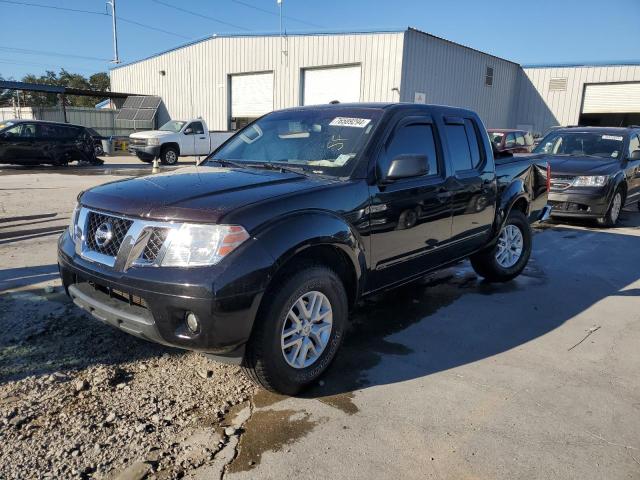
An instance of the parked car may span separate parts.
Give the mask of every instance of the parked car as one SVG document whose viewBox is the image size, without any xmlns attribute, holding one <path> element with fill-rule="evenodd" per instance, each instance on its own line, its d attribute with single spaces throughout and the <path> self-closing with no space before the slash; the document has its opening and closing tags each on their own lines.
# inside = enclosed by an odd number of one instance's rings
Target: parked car
<svg viewBox="0 0 640 480">
<path fill-rule="evenodd" d="M 241 363 L 250 378 L 267 389 L 292 395 L 318 378 L 333 360 L 344 336 L 350 308 L 362 297 L 421 278 L 424 274 L 469 257 L 475 271 L 489 281 L 506 282 L 521 274 L 530 257 L 533 242 L 529 223 L 546 215 L 547 166 L 513 156 L 497 167 L 482 122 L 474 112 L 457 108 L 411 104 L 340 104 L 297 108 L 270 113 L 241 130 L 212 154 L 204 164 L 158 175 L 113 182 L 82 192 L 69 229 L 59 239 L 58 262 L 65 289 L 76 304 L 104 322 L 151 341 L 210 354 L 223 361 Z"/>
<path fill-rule="evenodd" d="M 536 156 L 536 161 L 548 161 L 552 169 L 549 202 L 553 207 L 552 216 L 557 217 L 576 217 L 596 219 L 603 226 L 612 227 L 617 223 L 622 209 L 625 205 L 630 205 L 640 200 L 640 127 L 625 128 L 609 127 L 566 127 L 554 130 L 543 139 L 533 152 Z"/>
<path fill-rule="evenodd" d="M 232 135 L 230 133 L 220 134 L 215 137 L 210 133 L 204 120 L 199 118 L 188 121 L 172 120 L 164 124 L 159 130 L 136 132 L 129 136 L 129 152 L 136 155 L 141 161 L 150 162 L 159 157 L 163 164 L 172 165 L 178 163 L 179 156 L 204 156 L 208 155 L 225 140 Z"/>
<path fill-rule="evenodd" d="M 534 143 L 533 137 L 530 132 L 512 129 L 488 129 L 489 136 L 497 151 L 499 152 L 520 153 L 529 153 L 532 151 Z"/>
<path fill-rule="evenodd" d="M 102 164 L 101 160 L 96 158 L 93 139 L 85 127 L 76 125 L 35 120 L 12 120 L 0 122 L 0 163 L 8 164 L 37 165 L 41 164 L 64 165 L 75 160 L 96 164 Z"/>
</svg>

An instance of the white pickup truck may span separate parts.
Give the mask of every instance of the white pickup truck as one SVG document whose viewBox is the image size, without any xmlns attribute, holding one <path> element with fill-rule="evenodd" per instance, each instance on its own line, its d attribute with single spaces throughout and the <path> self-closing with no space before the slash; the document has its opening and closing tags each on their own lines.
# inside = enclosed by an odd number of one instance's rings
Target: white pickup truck
<svg viewBox="0 0 640 480">
<path fill-rule="evenodd" d="M 171 120 L 157 130 L 135 132 L 129 136 L 129 152 L 136 155 L 141 161 L 150 162 L 159 157 L 163 164 L 170 165 L 177 164 L 179 156 L 204 156 L 210 153 L 232 135 L 232 132 L 209 132 L 205 121 L 199 118 L 188 121 Z"/>
</svg>

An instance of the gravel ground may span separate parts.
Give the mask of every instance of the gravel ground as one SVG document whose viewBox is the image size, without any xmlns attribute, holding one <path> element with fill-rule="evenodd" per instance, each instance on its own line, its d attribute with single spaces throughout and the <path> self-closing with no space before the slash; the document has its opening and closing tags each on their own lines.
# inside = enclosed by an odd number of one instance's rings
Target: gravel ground
<svg viewBox="0 0 640 480">
<path fill-rule="evenodd" d="M 55 478 L 173 478 L 197 476 L 199 471 L 221 472 L 236 453 L 216 454 L 221 449 L 238 441 L 224 434 L 224 429 L 235 416 L 234 410 L 248 403 L 254 387 L 246 381 L 237 367 L 215 363 L 198 354 L 167 348 L 143 341 L 100 323 L 74 306 L 60 289 L 55 262 L 56 239 L 66 225 L 78 192 L 92 185 L 146 172 L 136 161 L 124 158 L 107 161 L 110 170 L 70 167 L 65 172 L 7 167 L 0 176 L 0 479 Z"/>
<path fill-rule="evenodd" d="M 21 292 L 1 297 L 2 327 L 0 335 L 0 445 L 0 478 L 111 478 L 131 464 L 146 461 L 158 478 L 178 478 L 191 470 L 207 465 L 220 447 L 221 431 L 230 408 L 247 401 L 253 389 L 236 367 L 211 362 L 201 355 L 160 347 L 125 334 L 89 318 L 68 302 L 63 294 L 56 292 L 52 294 Z M 203 438 L 194 446 L 189 439 L 195 436 Z"/>
</svg>

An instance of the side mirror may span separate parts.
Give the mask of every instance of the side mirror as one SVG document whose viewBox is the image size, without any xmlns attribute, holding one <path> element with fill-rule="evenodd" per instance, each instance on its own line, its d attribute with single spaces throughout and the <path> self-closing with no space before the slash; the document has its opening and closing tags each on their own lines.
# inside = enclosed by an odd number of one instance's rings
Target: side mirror
<svg viewBox="0 0 640 480">
<path fill-rule="evenodd" d="M 416 177 L 426 175 L 429 170 L 428 158 L 426 155 L 412 154 L 401 154 L 394 158 L 391 162 L 387 171 L 383 176 L 382 181 L 385 182 L 391 182 L 398 179 Z"/>
<path fill-rule="evenodd" d="M 189 127 L 185 129 L 184 132 L 185 135 L 189 135 L 193 133 L 193 129 L 190 127 Z"/>
<path fill-rule="evenodd" d="M 631 154 L 629 158 L 631 160 L 640 160 L 640 150 L 634 150 Z"/>
</svg>

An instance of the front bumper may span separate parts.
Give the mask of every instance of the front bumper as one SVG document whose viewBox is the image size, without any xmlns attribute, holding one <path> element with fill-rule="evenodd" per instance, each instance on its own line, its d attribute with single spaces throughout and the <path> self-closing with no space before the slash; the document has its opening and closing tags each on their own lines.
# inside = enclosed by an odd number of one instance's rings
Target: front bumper
<svg viewBox="0 0 640 480">
<path fill-rule="evenodd" d="M 553 217 L 569 217 L 592 218 L 600 218 L 606 215 L 610 203 L 609 192 L 602 189 L 592 192 L 574 193 L 576 192 L 557 192 L 551 191 L 548 196 L 549 203 L 553 208 L 551 215 Z"/>
<path fill-rule="evenodd" d="M 111 268 L 85 259 L 77 255 L 69 235 L 66 231 L 60 238 L 58 246 L 58 264 L 64 288 L 75 304 L 103 322 L 138 337 L 161 344 L 211 354 L 227 362 L 238 363 L 244 355 L 244 346 L 250 335 L 266 281 L 259 272 L 265 257 L 254 248 L 247 248 L 230 269 L 219 265 L 195 268 L 133 267 L 125 272 L 118 272 Z M 186 312 L 196 313 L 201 326 L 196 333 L 190 332 L 185 323 Z"/>
<path fill-rule="evenodd" d="M 158 157 L 160 153 L 160 146 L 132 145 L 130 142 L 128 149 L 129 153 L 136 155 L 142 158 L 152 160 Z"/>
</svg>

